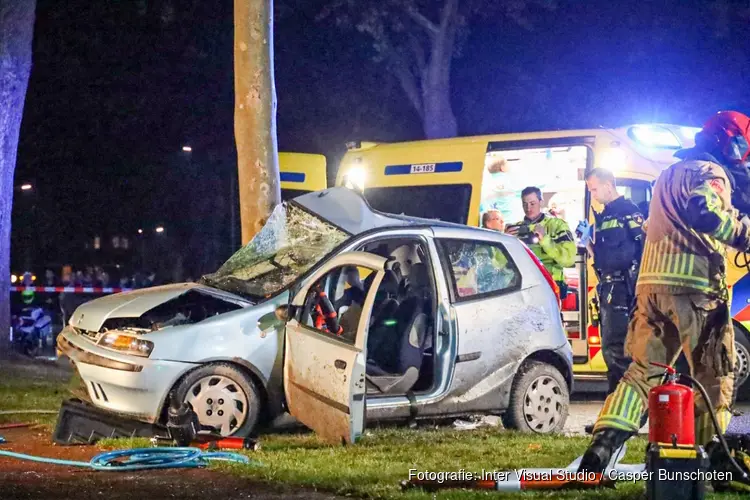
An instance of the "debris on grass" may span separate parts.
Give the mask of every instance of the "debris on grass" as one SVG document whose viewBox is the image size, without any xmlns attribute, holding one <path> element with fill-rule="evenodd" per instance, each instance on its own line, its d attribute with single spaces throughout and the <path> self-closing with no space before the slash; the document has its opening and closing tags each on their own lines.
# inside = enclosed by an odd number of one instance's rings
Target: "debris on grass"
<svg viewBox="0 0 750 500">
<path fill-rule="evenodd" d="M 484 416 L 473 416 L 468 419 L 456 419 L 453 423 L 453 427 L 459 430 L 473 430 L 482 427 L 501 427 L 501 421 L 499 417 L 490 415 L 486 415 Z"/>
</svg>

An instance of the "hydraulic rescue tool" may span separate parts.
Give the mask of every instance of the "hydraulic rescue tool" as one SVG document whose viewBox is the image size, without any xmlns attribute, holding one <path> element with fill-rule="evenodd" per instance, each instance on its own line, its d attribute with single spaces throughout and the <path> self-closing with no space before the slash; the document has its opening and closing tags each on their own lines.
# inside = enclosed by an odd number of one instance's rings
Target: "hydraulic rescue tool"
<svg viewBox="0 0 750 500">
<path fill-rule="evenodd" d="M 224 437 L 213 435 L 199 435 L 200 425 L 197 415 L 187 403 L 174 401 L 169 407 L 167 428 L 169 432 L 169 438 L 155 437 L 151 439 L 152 445 L 157 446 L 175 445 L 181 447 L 186 447 L 190 446 L 199 448 L 203 450 L 234 449 L 239 450 L 251 450 L 256 451 L 260 449 L 258 441 L 250 438 Z"/>
</svg>

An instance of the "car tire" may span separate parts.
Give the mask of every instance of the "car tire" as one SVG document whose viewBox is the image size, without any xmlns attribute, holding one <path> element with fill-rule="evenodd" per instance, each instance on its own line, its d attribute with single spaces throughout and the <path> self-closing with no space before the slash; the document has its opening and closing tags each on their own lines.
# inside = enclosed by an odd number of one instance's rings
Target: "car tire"
<svg viewBox="0 0 750 500">
<path fill-rule="evenodd" d="M 225 436 L 246 437 L 254 430 L 259 419 L 262 399 L 254 381 L 245 371 L 235 365 L 227 363 L 212 363 L 200 367 L 188 373 L 174 388 L 170 400 L 187 401 L 195 412 L 201 425 L 201 432 L 219 433 Z M 220 425 L 223 420 L 226 424 Z"/>
<path fill-rule="evenodd" d="M 536 433 L 545 434 L 561 432 L 564 426 L 568 415 L 570 398 L 568 386 L 563 376 L 557 368 L 547 363 L 532 360 L 524 363 L 519 370 L 514 379 L 510 396 L 509 405 L 502 417 L 505 428 L 519 431 L 523 433 Z"/>
<path fill-rule="evenodd" d="M 735 384 L 734 397 L 734 401 L 740 401 L 747 400 L 750 396 L 750 340 L 745 332 L 744 328 L 739 327 L 733 323 L 735 342 L 735 357 L 736 361 L 735 382 L 740 382 Z M 744 376 L 744 380 L 739 379 Z"/>
</svg>

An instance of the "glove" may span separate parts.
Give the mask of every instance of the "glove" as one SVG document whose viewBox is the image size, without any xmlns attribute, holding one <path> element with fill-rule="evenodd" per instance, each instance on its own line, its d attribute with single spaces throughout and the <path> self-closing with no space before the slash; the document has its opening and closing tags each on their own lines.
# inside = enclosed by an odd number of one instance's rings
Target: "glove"
<svg viewBox="0 0 750 500">
<path fill-rule="evenodd" d="M 584 246 L 590 241 L 591 237 L 591 232 L 592 228 L 586 219 L 579 222 L 579 223 L 576 229 L 576 234 L 579 238 L 580 242 L 580 245 Z"/>
</svg>

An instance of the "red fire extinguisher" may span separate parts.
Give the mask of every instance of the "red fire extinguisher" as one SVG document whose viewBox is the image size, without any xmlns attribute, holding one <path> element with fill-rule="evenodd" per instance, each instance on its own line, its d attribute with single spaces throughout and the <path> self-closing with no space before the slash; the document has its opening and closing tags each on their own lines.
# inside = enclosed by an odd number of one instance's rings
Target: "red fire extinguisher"
<svg viewBox="0 0 750 500">
<path fill-rule="evenodd" d="M 667 381 L 663 384 L 650 389 L 648 406 L 649 416 L 649 442 L 656 443 L 670 444 L 674 446 L 682 445 L 695 446 L 694 401 L 693 390 L 687 386 L 676 382 L 677 376 L 675 369 L 670 366 L 658 363 L 650 363 L 665 369 L 667 373 Z"/>
</svg>

